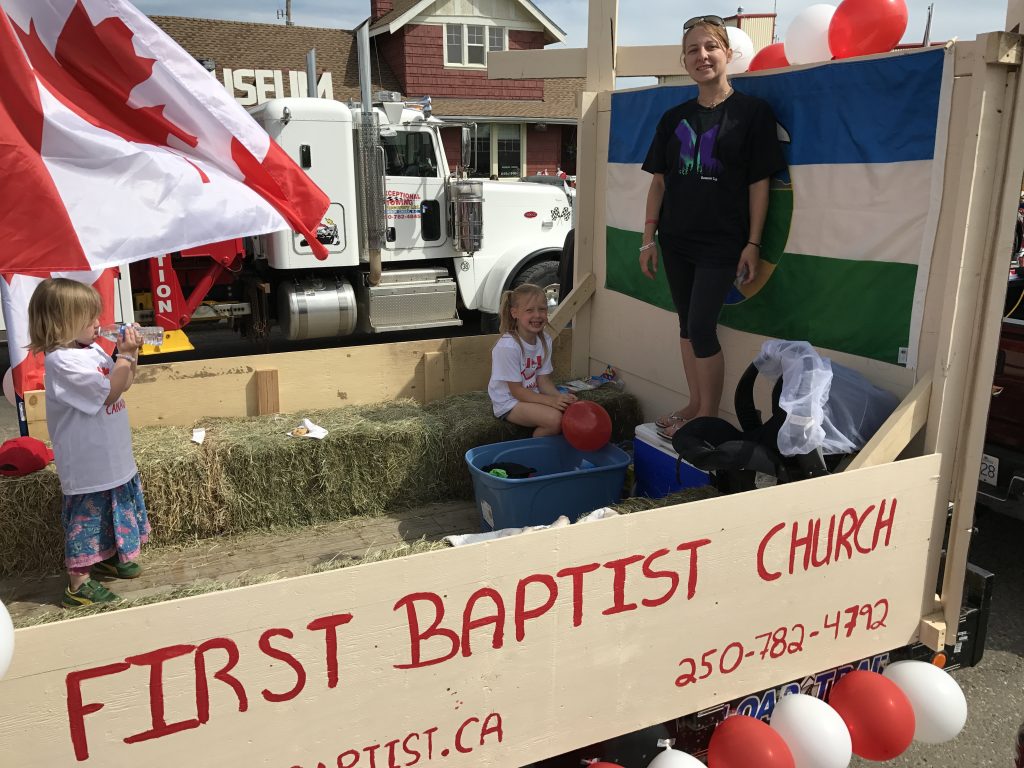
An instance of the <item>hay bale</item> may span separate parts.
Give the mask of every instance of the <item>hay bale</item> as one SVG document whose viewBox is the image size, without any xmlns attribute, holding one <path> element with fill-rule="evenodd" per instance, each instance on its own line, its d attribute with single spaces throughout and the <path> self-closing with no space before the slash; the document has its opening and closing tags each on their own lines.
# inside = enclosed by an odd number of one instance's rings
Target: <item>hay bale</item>
<svg viewBox="0 0 1024 768">
<path fill-rule="evenodd" d="M 444 497 L 444 483 L 426 466 L 431 422 L 414 401 L 403 401 L 244 419 L 205 420 L 201 423 L 207 430 L 206 449 L 211 457 L 225 508 L 224 533 L 335 521 L 352 515 L 380 515 L 387 509 L 404 507 Z M 302 416 L 329 430 L 324 440 L 288 437 L 287 431 L 301 422 Z"/>
<path fill-rule="evenodd" d="M 217 535 L 225 529 L 225 513 L 214 459 L 204 447 L 191 441 L 191 429 L 185 427 L 163 426 L 133 429 L 133 451 L 139 471 L 152 530 L 151 544 L 177 544 Z"/>
<path fill-rule="evenodd" d="M 60 516 L 62 495 L 58 475 L 51 464 L 46 469 L 21 477 L 0 477 L 0 528 L 4 532 L 0 539 L 0 574 L 5 576 L 44 572 L 51 573 L 63 569 L 64 536 Z"/>
<path fill-rule="evenodd" d="M 195 424 L 208 430 L 203 446 L 191 442 L 191 427 L 145 427 L 133 432 L 134 447 L 153 528 L 152 545 L 179 545 L 218 535 L 334 521 L 355 515 L 374 515 L 438 500 L 473 497 L 472 480 L 464 460 L 465 451 L 481 445 L 530 436 L 531 431 L 494 418 L 486 392 L 474 392 L 447 398 L 424 407 L 410 400 L 260 417 L 209 419 Z M 1 547 L 0 575 L 55 572 L 63 568 L 63 537 L 59 520 L 60 492 L 56 474 L 51 470 L 21 478 L 0 478 L 0 522 L 7 523 Z M 642 416 L 636 398 L 605 387 L 582 395 L 603 405 L 612 417 L 615 442 L 631 437 Z M 292 438 L 286 435 L 305 416 L 330 432 L 324 440 Z"/>
</svg>

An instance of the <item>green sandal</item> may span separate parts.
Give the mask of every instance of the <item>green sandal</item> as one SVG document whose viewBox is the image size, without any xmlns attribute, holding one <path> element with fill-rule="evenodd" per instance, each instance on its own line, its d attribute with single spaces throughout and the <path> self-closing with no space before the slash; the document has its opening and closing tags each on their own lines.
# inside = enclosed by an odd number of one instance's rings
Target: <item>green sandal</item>
<svg viewBox="0 0 1024 768">
<path fill-rule="evenodd" d="M 71 591 L 70 587 L 66 588 L 62 600 L 62 607 L 70 608 L 102 603 L 116 602 L 122 599 L 99 583 L 89 578 L 77 590 Z"/>
</svg>

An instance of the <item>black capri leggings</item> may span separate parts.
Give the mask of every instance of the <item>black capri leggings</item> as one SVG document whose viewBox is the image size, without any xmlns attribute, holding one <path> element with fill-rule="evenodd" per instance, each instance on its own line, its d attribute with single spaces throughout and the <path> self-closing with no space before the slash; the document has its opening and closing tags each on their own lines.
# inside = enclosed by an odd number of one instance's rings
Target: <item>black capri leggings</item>
<svg viewBox="0 0 1024 768">
<path fill-rule="evenodd" d="M 736 278 L 736 267 L 732 265 L 697 265 L 669 240 L 665 238 L 659 238 L 662 252 L 662 262 L 674 304 L 679 318 L 680 338 L 690 339 L 696 358 L 712 357 L 721 350 L 717 334 L 718 319 L 726 297 Z"/>
</svg>

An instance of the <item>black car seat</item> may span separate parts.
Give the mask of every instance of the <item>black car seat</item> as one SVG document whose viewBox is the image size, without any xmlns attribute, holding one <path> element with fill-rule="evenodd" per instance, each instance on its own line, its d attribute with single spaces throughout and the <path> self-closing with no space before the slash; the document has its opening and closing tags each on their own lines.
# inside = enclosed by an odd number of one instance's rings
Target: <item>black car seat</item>
<svg viewBox="0 0 1024 768">
<path fill-rule="evenodd" d="M 820 448 L 808 453 L 795 456 L 783 456 L 777 448 L 778 433 L 788 414 L 779 406 L 782 378 L 778 379 L 772 391 L 772 414 L 765 422 L 754 402 L 754 385 L 759 371 L 752 362 L 737 383 L 734 400 L 739 429 L 723 419 L 715 417 L 699 417 L 688 422 L 677 430 L 672 439 L 673 447 L 680 459 L 712 475 L 714 485 L 723 493 L 753 490 L 757 473 L 772 475 L 781 483 L 829 474 L 843 457 L 824 456 Z"/>
</svg>

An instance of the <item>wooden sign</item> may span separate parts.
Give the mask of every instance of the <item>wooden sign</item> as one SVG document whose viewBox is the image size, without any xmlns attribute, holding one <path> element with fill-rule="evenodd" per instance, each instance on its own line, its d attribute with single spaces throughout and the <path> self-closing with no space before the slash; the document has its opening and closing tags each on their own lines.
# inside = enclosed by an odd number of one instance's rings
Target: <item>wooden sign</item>
<svg viewBox="0 0 1024 768">
<path fill-rule="evenodd" d="M 916 637 L 920 617 L 932 609 L 942 521 L 935 521 L 939 456 L 930 456 L 800 483 L 91 617 L 17 631 L 13 668 L 0 684 L 0 753 L 23 768 L 67 766 L 266 766 L 270 768 L 390 768 L 434 765 L 508 768 L 550 756 L 908 643 Z"/>
</svg>

